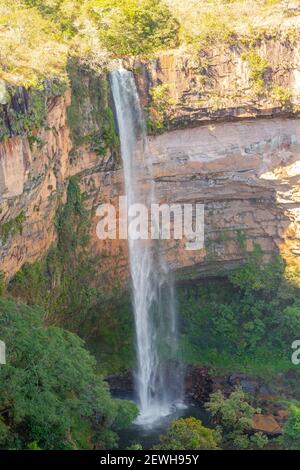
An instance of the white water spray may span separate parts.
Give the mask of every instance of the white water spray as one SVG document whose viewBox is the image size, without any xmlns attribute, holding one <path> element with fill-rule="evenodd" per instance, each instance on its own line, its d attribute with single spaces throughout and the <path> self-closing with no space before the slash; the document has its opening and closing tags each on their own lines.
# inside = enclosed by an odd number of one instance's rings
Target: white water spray
<svg viewBox="0 0 300 470">
<path fill-rule="evenodd" d="M 138 422 L 142 424 L 152 423 L 162 417 L 171 413 L 174 406 L 181 398 L 181 372 L 176 364 L 177 344 L 177 336 L 174 288 L 167 266 L 160 254 L 157 242 L 149 240 L 134 240 L 129 238 L 129 255 L 132 284 L 132 293 L 136 332 L 137 354 L 136 389 L 140 410 Z M 145 125 L 133 74 L 125 69 L 120 69 L 110 73 L 111 85 L 119 131 L 121 150 L 124 170 L 125 188 L 129 206 L 136 203 L 142 203 L 149 207 L 151 203 L 155 202 L 155 193 L 152 175 L 152 160 L 147 148 L 147 139 L 145 129 Z"/>
</svg>

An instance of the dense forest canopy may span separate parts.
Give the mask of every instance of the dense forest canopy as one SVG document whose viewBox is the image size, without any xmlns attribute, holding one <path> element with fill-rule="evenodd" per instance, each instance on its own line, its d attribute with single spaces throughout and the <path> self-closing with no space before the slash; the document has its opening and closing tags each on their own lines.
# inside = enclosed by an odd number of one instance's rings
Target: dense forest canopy
<svg viewBox="0 0 300 470">
<path fill-rule="evenodd" d="M 96 361 L 84 347 L 83 341 L 77 336 L 61 328 L 53 326 L 47 327 L 43 323 L 44 313 L 40 308 L 17 304 L 10 300 L 0 299 L 0 321 L 1 337 L 9 346 L 7 356 L 7 366 L 0 369 L 0 448 L 20 449 L 24 448 L 71 449 L 96 447 L 101 448 L 117 446 L 118 437 L 114 431 L 126 426 L 137 415 L 137 408 L 132 402 L 112 400 L 107 385 L 96 372 Z"/>
<path fill-rule="evenodd" d="M 288 2 L 279 0 L 208 0 L 204 1 L 190 0 L 184 2 L 178 0 L 0 0 L 0 78 L 25 87 L 35 86 L 54 76 L 67 81 L 66 65 L 69 59 L 75 56 L 84 64 L 96 69 L 100 69 L 107 65 L 111 59 L 127 55 L 149 55 L 163 49 L 176 47 L 180 45 L 197 48 L 207 42 L 228 41 L 236 35 L 247 34 L 257 34 L 257 31 L 271 31 L 281 25 L 291 28 L 295 27 L 298 18 L 295 12 L 289 8 Z"/>
</svg>

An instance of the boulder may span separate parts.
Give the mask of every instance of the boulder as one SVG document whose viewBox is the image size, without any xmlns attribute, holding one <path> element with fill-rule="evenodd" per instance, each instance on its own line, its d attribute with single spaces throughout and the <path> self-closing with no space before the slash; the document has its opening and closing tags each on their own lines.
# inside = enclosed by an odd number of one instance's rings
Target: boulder
<svg viewBox="0 0 300 470">
<path fill-rule="evenodd" d="M 282 429 L 281 426 L 274 416 L 272 415 L 255 414 L 253 418 L 253 422 L 252 427 L 254 431 L 259 432 L 263 432 L 269 435 L 278 435 L 282 433 Z"/>
</svg>

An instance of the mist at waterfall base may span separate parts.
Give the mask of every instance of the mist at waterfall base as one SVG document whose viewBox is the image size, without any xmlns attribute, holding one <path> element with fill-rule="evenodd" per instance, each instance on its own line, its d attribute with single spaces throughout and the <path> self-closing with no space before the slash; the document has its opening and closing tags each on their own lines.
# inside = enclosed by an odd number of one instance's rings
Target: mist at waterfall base
<svg viewBox="0 0 300 470">
<path fill-rule="evenodd" d="M 162 256 L 157 241 L 151 240 L 134 240 L 128 237 L 130 270 L 132 285 L 132 301 L 135 321 L 137 364 L 135 375 L 136 397 L 140 412 L 136 424 L 146 427 L 158 425 L 161 419 L 172 414 L 177 407 L 182 407 L 182 370 L 178 356 L 178 343 L 176 309 L 174 285 L 169 269 Z M 152 159 L 148 149 L 144 120 L 133 74 L 125 69 L 121 69 L 110 72 L 110 79 L 120 142 L 125 184 L 125 190 L 128 202 L 128 207 L 133 204 L 140 203 L 150 207 L 151 203 L 157 202 L 152 174 Z"/>
<path fill-rule="evenodd" d="M 212 428 L 213 424 L 211 420 L 211 417 L 205 408 L 196 403 L 189 402 L 185 407 L 174 407 L 173 412 L 166 416 L 162 417 L 151 424 L 141 426 L 139 423 L 134 423 L 124 430 L 118 431 L 119 439 L 119 449 L 125 449 L 130 446 L 137 443 L 141 445 L 144 450 L 149 450 L 155 445 L 159 443 L 159 439 L 161 435 L 165 434 L 171 422 L 179 418 L 183 418 L 194 417 L 200 420 L 203 424 L 205 426 Z M 133 400 L 133 395 L 127 392 L 121 393 L 119 390 L 116 394 L 113 390 L 113 396 L 117 398 Z"/>
</svg>

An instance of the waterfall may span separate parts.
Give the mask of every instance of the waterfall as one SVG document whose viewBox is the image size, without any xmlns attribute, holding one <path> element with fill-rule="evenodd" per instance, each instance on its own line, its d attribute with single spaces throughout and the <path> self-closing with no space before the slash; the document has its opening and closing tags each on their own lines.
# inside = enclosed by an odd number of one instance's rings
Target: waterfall
<svg viewBox="0 0 300 470">
<path fill-rule="evenodd" d="M 135 321 L 136 337 L 137 365 L 135 377 L 136 391 L 140 411 L 138 422 L 142 424 L 150 423 L 170 413 L 175 405 L 181 398 L 181 375 L 177 366 L 178 362 L 176 357 L 178 349 L 174 287 L 170 273 L 160 253 L 158 241 L 150 240 L 134 240 L 129 237 L 129 256 L 132 285 L 132 299 Z M 125 181 L 125 190 L 129 207 L 135 203 L 141 203 L 150 208 L 151 203 L 156 201 L 154 184 L 152 174 L 152 160 L 147 145 L 147 139 L 145 125 L 133 74 L 125 69 L 120 69 L 111 72 L 110 79 L 118 126 Z"/>
</svg>

